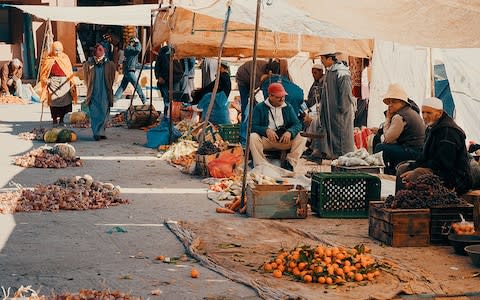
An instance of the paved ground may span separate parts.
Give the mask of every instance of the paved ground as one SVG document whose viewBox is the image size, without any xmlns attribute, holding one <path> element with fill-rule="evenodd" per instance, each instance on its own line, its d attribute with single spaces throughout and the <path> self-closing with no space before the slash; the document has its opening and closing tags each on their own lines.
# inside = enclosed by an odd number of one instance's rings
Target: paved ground
<svg viewBox="0 0 480 300">
<path fill-rule="evenodd" d="M 25 169 L 11 165 L 12 157 L 38 147 L 43 143 L 20 140 L 16 134 L 39 126 L 41 108 L 39 104 L 25 105 L 0 105 L 0 188 L 8 188 L 10 180 L 28 187 L 41 183 L 50 183 L 63 176 L 90 174 L 96 179 L 117 184 L 129 192 L 122 195 L 131 200 L 131 204 L 100 210 L 27 213 L 19 213 L 12 215 L 0 215 L 0 286 L 15 287 L 30 285 L 43 293 L 70 291 L 74 292 L 80 289 L 116 289 L 146 298 L 160 298 L 149 295 L 152 290 L 161 290 L 161 299 L 256 299 L 256 294 L 252 289 L 228 280 L 188 259 L 177 264 L 156 263 L 153 259 L 157 254 L 172 257 L 184 255 L 184 248 L 176 238 L 163 224 L 165 220 L 191 220 L 223 217 L 214 212 L 215 204 L 207 199 L 205 185 L 197 178 L 182 174 L 176 169 L 156 158 L 157 151 L 140 146 L 146 142 L 144 131 L 115 128 L 107 129 L 108 141 L 93 142 L 90 129 L 78 129 L 79 139 L 74 145 L 78 155 L 84 159 L 84 166 L 80 168 L 52 169 Z M 116 225 L 124 227 L 129 232 L 109 234 L 105 232 Z M 190 272 L 192 265 L 200 270 L 200 279 L 191 279 Z M 128 100 L 121 100 L 112 113 L 126 108 Z M 155 99 L 154 104 L 160 108 L 162 104 Z M 49 120 L 48 108 L 43 119 Z"/>
</svg>

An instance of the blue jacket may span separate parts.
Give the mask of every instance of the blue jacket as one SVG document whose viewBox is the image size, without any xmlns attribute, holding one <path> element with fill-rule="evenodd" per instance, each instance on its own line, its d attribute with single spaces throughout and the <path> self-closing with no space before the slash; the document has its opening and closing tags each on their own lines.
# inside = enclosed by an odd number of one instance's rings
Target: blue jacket
<svg viewBox="0 0 480 300">
<path fill-rule="evenodd" d="M 124 53 L 125 59 L 123 63 L 123 70 L 124 72 L 129 71 L 135 71 L 138 63 L 138 55 L 141 51 L 141 44 L 139 43 L 135 43 L 137 44 L 133 45 L 129 43 L 124 49 Z"/>
<path fill-rule="evenodd" d="M 263 102 L 256 105 L 253 111 L 252 118 L 252 132 L 256 133 L 266 138 L 266 130 L 268 129 L 269 121 L 269 113 L 270 115 L 269 107 Z M 282 113 L 284 121 L 284 127 L 291 133 L 291 137 L 293 140 L 301 130 L 302 126 L 292 107 L 289 103 L 285 102 L 286 106 L 282 108 Z"/>
</svg>

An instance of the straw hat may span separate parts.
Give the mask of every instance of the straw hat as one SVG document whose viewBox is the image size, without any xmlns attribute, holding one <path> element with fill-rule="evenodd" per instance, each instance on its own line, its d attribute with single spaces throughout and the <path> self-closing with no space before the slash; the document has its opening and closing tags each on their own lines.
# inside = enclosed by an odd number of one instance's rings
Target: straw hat
<svg viewBox="0 0 480 300">
<path fill-rule="evenodd" d="M 407 94 L 401 85 L 397 83 L 393 84 L 389 86 L 387 91 L 383 98 L 383 102 L 388 105 L 386 101 L 388 99 L 397 99 L 406 102 L 408 105 L 408 96 Z"/>
</svg>

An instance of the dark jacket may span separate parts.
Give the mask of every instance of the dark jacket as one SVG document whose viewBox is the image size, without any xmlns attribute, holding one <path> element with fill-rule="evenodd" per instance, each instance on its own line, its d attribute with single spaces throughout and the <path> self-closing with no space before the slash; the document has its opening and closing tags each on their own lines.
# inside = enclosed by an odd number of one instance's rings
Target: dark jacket
<svg viewBox="0 0 480 300">
<path fill-rule="evenodd" d="M 434 174 L 441 178 L 447 188 L 455 188 L 458 195 L 460 195 L 466 192 L 471 188 L 472 182 L 471 171 L 469 165 L 467 152 L 465 142 L 466 136 L 463 130 L 444 112 L 442 116 L 431 128 L 427 128 L 425 144 L 421 158 L 414 164 L 414 167 L 423 167 L 430 168 Z"/>
<path fill-rule="evenodd" d="M 159 51 L 156 61 L 154 72 L 157 79 L 162 78 L 166 81 L 163 85 L 169 85 L 169 70 L 170 50 L 170 46 L 163 46 Z M 184 73 L 184 69 L 183 64 L 180 60 L 174 58 L 173 63 L 173 83 L 179 82 L 182 78 Z M 161 85 L 160 83 L 156 85 Z"/>
<path fill-rule="evenodd" d="M 252 119 L 252 132 L 259 134 L 261 136 L 266 137 L 266 130 L 268 129 L 269 121 L 269 107 L 263 102 L 258 104 L 254 107 Z M 287 131 L 291 132 L 291 137 L 293 140 L 301 130 L 302 126 L 292 107 L 289 103 L 285 102 L 286 106 L 282 108 L 282 113 L 284 121 L 284 126 Z"/>
<path fill-rule="evenodd" d="M 220 74 L 220 78 L 217 93 L 224 92 L 227 98 L 229 97 L 231 90 L 231 83 L 230 76 L 228 72 L 221 72 Z M 205 94 L 212 92 L 213 92 L 215 81 L 211 81 L 207 86 L 196 91 L 195 90 L 194 98 L 192 102 L 192 105 L 198 104 Z"/>
<path fill-rule="evenodd" d="M 397 144 L 402 145 L 416 149 L 421 150 L 424 144 L 425 134 L 425 127 L 424 122 L 420 115 L 413 109 L 408 105 L 401 109 L 397 112 L 403 119 L 405 123 L 404 129 L 400 135 L 397 139 Z"/>
<path fill-rule="evenodd" d="M 123 72 L 131 71 L 135 71 L 138 63 L 138 56 L 141 51 L 141 44 L 137 42 L 136 44 L 131 43 L 127 44 L 127 45 L 124 49 L 124 53 L 125 59 L 123 63 Z"/>
</svg>

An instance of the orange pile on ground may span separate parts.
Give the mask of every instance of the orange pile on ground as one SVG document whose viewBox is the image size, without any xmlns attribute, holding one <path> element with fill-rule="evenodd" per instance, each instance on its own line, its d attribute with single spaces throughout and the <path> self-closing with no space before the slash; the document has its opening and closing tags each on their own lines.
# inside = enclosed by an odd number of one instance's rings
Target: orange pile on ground
<svg viewBox="0 0 480 300">
<path fill-rule="evenodd" d="M 264 271 L 270 273 L 277 278 L 282 278 L 284 275 L 293 277 L 293 279 L 307 283 L 336 284 L 342 284 L 346 282 L 352 282 L 373 281 L 375 277 L 380 276 L 380 266 L 368 252 L 370 252 L 368 248 L 363 245 L 358 245 L 351 249 L 347 249 L 340 247 L 334 247 L 330 248 L 322 246 L 316 246 L 314 249 L 309 246 L 298 247 L 290 252 L 282 251 L 270 261 L 264 263 L 263 267 Z"/>
</svg>

